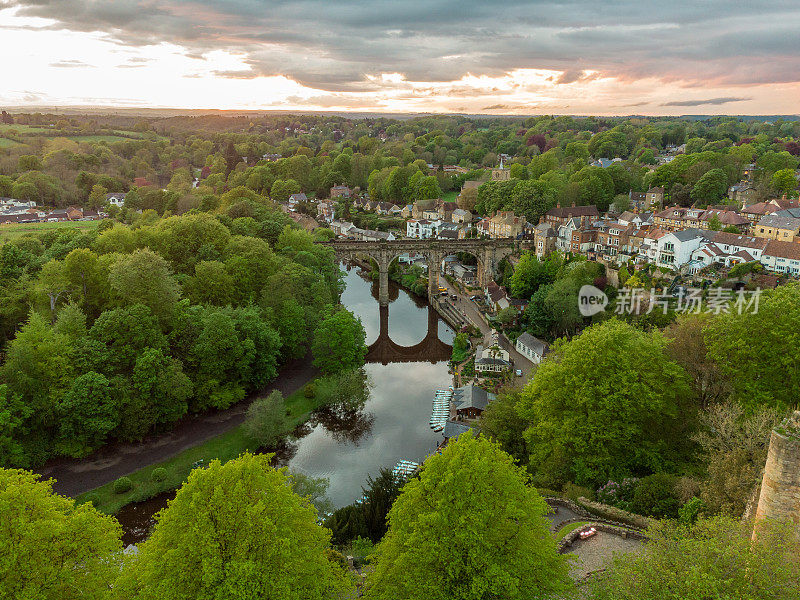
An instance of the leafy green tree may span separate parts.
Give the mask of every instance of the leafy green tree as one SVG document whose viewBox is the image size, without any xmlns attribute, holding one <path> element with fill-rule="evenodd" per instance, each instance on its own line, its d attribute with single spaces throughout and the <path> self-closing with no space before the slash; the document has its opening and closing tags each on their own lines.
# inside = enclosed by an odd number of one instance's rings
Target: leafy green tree
<svg viewBox="0 0 800 600">
<path fill-rule="evenodd" d="M 102 444 L 107 436 L 116 426 L 119 420 L 118 409 L 112 396 L 108 379 L 101 374 L 91 371 L 76 378 L 69 389 L 59 401 L 57 405 L 59 436 L 56 447 L 59 452 L 74 457 L 83 457 Z"/>
<path fill-rule="evenodd" d="M 271 448 L 289 428 L 289 421 L 282 396 L 279 391 L 274 390 L 269 396 L 258 398 L 251 403 L 247 410 L 247 414 L 243 426 L 246 436 L 260 448 Z"/>
<path fill-rule="evenodd" d="M 227 272 L 225 264 L 219 261 L 202 261 L 195 264 L 195 275 L 187 280 L 184 284 L 184 293 L 193 303 L 202 304 L 209 304 L 219 306 L 230 305 L 234 297 L 236 284 L 234 278 Z"/>
<path fill-rule="evenodd" d="M 720 169 L 711 169 L 704 174 L 695 184 L 691 192 L 691 197 L 693 201 L 701 205 L 707 205 L 712 204 L 720 199 L 725 193 L 727 189 L 727 176 L 724 170 Z"/>
<path fill-rule="evenodd" d="M 786 168 L 779 170 L 773 174 L 771 181 L 771 187 L 779 194 L 790 194 L 797 191 L 798 185 L 798 181 L 795 175 L 795 170 Z"/>
<path fill-rule="evenodd" d="M 800 284 L 792 283 L 773 290 L 762 292 L 757 312 L 753 313 L 754 307 L 744 306 L 741 314 L 735 309 L 712 320 L 706 328 L 709 357 L 718 363 L 723 375 L 731 384 L 739 402 L 748 408 L 763 405 L 773 406 L 784 409 L 795 405 L 800 394 L 800 370 L 794 368 L 794 354 L 800 340 Z"/>
<path fill-rule="evenodd" d="M 133 306 L 105 311 L 95 322 L 89 330 L 89 338 L 102 345 L 95 350 L 98 368 L 105 374 L 130 373 L 143 350 L 147 348 L 166 349 L 166 340 L 156 319 L 148 307 L 139 304 Z"/>
<path fill-rule="evenodd" d="M 150 538 L 139 546 L 139 554 L 127 562 L 114 591 L 115 597 L 166 600 L 193 600 L 197 598 L 230 598 L 276 600 L 323 600 L 346 593 L 346 577 L 342 568 L 325 556 L 331 533 L 316 524 L 316 510 L 310 502 L 297 496 L 292 490 L 284 472 L 270 467 L 271 456 L 245 454 L 224 464 L 215 459 L 206 469 L 195 469 L 168 507 L 160 513 Z"/>
<path fill-rule="evenodd" d="M 312 345 L 313 363 L 326 374 L 331 374 L 357 368 L 364 364 L 367 349 L 365 342 L 366 335 L 361 321 L 350 312 L 342 308 L 335 308 L 327 311 L 315 331 Z"/>
<path fill-rule="evenodd" d="M 519 411 L 530 424 L 524 435 L 530 451 L 530 466 L 544 485 L 551 488 L 571 480 L 582 485 L 595 485 L 634 474 L 662 471 L 676 458 L 675 445 L 692 415 L 685 410 L 689 391 L 685 371 L 665 354 L 666 341 L 660 332 L 646 333 L 615 319 L 588 328 L 570 341 L 558 340 L 551 348 L 552 356 L 539 366 L 532 380 L 522 393 Z"/>
<path fill-rule="evenodd" d="M 390 511 L 388 532 L 376 549 L 373 572 L 368 576 L 366 598 L 424 598 L 435 600 L 549 597 L 567 591 L 569 586 L 566 560 L 557 553 L 545 515 L 550 509 L 535 490 L 528 486 L 528 477 L 523 469 L 514 465 L 513 459 L 489 440 L 464 434 L 427 460 L 420 477 L 407 483 Z"/>
<path fill-rule="evenodd" d="M 286 180 L 276 180 L 272 186 L 270 196 L 275 202 L 286 203 L 291 195 L 302 191 L 300 184 L 296 181 L 292 179 Z"/>
<path fill-rule="evenodd" d="M 135 250 L 132 254 L 121 257 L 111 266 L 108 277 L 109 284 L 112 290 L 128 304 L 140 304 L 148 307 L 157 316 L 163 319 L 169 317 L 173 312 L 180 295 L 180 288 L 172 275 L 168 263 L 160 256 L 148 248 Z"/>
<path fill-rule="evenodd" d="M 74 500 L 52 493 L 52 480 L 40 481 L 38 475 L 22 470 L 0 469 L 0 581 L 2 585 L 0 593 L 3 597 L 24 600 L 59 600 L 78 597 L 95 600 L 105 599 L 118 573 L 122 556 L 121 527 L 113 517 L 97 512 L 89 502 L 76 506 Z"/>
<path fill-rule="evenodd" d="M 528 421 L 521 416 L 518 409 L 521 397 L 520 390 L 504 390 L 490 403 L 480 416 L 480 430 L 483 435 L 499 444 L 502 450 L 508 453 L 520 464 L 527 464 L 530 455 L 524 437 L 524 432 L 528 425 Z"/>
<path fill-rule="evenodd" d="M 800 597 L 800 567 L 796 560 L 800 547 L 786 528 L 774 526 L 766 530 L 753 542 L 751 526 L 737 518 L 701 519 L 692 526 L 681 526 L 672 521 L 657 522 L 647 533 L 650 541 L 639 551 L 618 555 L 607 569 L 591 581 L 592 598 L 599 600 L 642 600 L 656 598 L 666 600 L 683 600 L 690 598 L 781 600 Z"/>
<path fill-rule="evenodd" d="M 555 281 L 558 269 L 561 265 L 561 257 L 554 252 L 542 262 L 533 252 L 526 252 L 522 256 L 510 280 L 510 290 L 513 297 L 520 298 L 529 298 L 543 285 L 549 284 Z"/>
</svg>

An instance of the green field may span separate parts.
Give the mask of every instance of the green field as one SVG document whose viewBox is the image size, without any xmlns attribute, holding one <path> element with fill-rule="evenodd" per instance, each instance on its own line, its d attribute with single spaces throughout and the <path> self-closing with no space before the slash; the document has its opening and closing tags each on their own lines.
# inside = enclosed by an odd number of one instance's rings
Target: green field
<svg viewBox="0 0 800 600">
<path fill-rule="evenodd" d="M 46 132 L 55 132 L 54 128 L 42 127 L 36 127 L 27 125 L 19 124 L 0 124 L 0 132 L 6 132 L 12 130 L 16 131 L 20 134 L 37 133 Z"/>
<path fill-rule="evenodd" d="M 78 503 L 94 500 L 97 508 L 107 514 L 113 514 L 129 503 L 143 501 L 162 492 L 179 488 L 186 479 L 196 462 L 202 460 L 204 465 L 217 458 L 223 463 L 236 457 L 248 450 L 255 450 L 244 434 L 243 429 L 240 425 L 234 429 L 187 450 L 164 462 L 154 464 L 128 475 L 134 485 L 131 491 L 121 494 L 116 494 L 113 489 L 113 481 L 89 492 L 79 495 L 76 499 Z M 301 389 L 285 399 L 285 403 L 290 419 L 290 427 L 287 434 L 300 424 L 308 420 L 310 413 L 319 406 L 315 398 L 305 398 Z M 162 466 L 167 472 L 166 480 L 154 483 L 151 479 L 152 470 Z"/>
<path fill-rule="evenodd" d="M 443 201 L 450 201 L 455 202 L 459 193 L 456 191 L 448 191 L 443 194 Z"/>
<path fill-rule="evenodd" d="M 100 221 L 95 221 L 57 222 L 22 224 L 9 224 L 0 226 L 0 242 L 5 242 L 18 237 L 31 233 L 35 233 L 60 228 L 79 229 L 87 232 L 96 229 Z"/>
<path fill-rule="evenodd" d="M 5 138 L 0 138 L 0 148 L 12 147 L 18 144 L 16 141 Z"/>
<path fill-rule="evenodd" d="M 126 141 L 130 138 L 121 137 L 119 136 L 105 135 L 87 135 L 83 136 L 65 136 L 69 139 L 79 142 L 109 142 L 109 143 L 122 141 Z"/>
</svg>

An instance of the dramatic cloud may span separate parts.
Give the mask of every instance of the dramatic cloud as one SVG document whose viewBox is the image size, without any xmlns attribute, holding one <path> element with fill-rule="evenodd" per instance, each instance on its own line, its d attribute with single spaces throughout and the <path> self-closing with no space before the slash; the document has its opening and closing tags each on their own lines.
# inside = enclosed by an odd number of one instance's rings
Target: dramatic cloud
<svg viewBox="0 0 800 600">
<path fill-rule="evenodd" d="M 723 97 L 721 98 L 714 98 L 702 100 L 694 100 L 672 101 L 661 104 L 664 106 L 681 106 L 686 107 L 706 105 L 721 105 L 729 103 L 746 101 L 752 98 L 740 97 Z"/>
<path fill-rule="evenodd" d="M 379 107 L 392 98 L 410 109 L 421 102 L 431 111 L 464 108 L 465 102 L 445 104 L 443 98 L 474 99 L 468 110 L 497 110 L 491 106 L 528 107 L 618 107 L 648 105 L 652 107 L 717 106 L 740 101 L 737 89 L 780 85 L 784 107 L 800 81 L 800 5 L 794 0 L 754 0 L 734 4 L 727 0 L 707 0 L 688 6 L 656 0 L 611 0 L 601 5 L 587 0 L 505 0 L 501 3 L 473 0 L 274 0 L 266 3 L 253 0 L 0 0 L 0 29 L 6 14 L 17 23 L 9 28 L 34 35 L 71 33 L 135 53 L 114 65 L 129 73 L 163 69 L 161 57 L 168 51 L 176 64 L 195 61 L 196 67 L 181 65 L 180 80 L 231 80 L 237 89 L 247 89 L 247 81 L 291 81 L 304 90 L 290 89 L 275 102 L 283 105 L 291 95 L 305 104 L 329 94 L 318 106 L 361 106 L 368 97 Z M 48 60 L 60 68 L 77 59 L 67 46 Z M 680 100 L 690 95 L 676 91 L 700 88 L 711 101 Z M 510 74 L 523 75 L 522 81 L 509 81 Z M 754 103 L 770 94 L 753 93 Z"/>
</svg>

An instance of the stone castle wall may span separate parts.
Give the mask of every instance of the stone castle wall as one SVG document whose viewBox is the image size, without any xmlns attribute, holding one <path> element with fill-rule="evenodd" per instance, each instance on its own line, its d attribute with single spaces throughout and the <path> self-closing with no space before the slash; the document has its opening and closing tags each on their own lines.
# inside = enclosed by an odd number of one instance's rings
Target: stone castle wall
<svg viewBox="0 0 800 600">
<path fill-rule="evenodd" d="M 796 411 L 772 432 L 756 515 L 756 534 L 760 522 L 771 519 L 788 521 L 792 524 L 796 538 L 800 541 L 800 411 Z"/>
</svg>

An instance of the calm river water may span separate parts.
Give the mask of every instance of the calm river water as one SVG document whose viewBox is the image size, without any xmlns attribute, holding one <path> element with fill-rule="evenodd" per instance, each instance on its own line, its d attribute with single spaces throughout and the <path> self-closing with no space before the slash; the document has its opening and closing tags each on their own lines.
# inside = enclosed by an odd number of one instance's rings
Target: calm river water
<svg viewBox="0 0 800 600">
<path fill-rule="evenodd" d="M 336 508 L 347 505 L 362 495 L 361 488 L 369 474 L 376 475 L 381 467 L 391 468 L 402 458 L 419 462 L 436 449 L 442 433 L 434 433 L 429 426 L 432 399 L 435 389 L 450 386 L 452 379 L 448 372 L 444 344 L 452 344 L 454 333 L 433 311 L 426 302 L 390 282 L 390 304 L 381 329 L 381 314 L 377 300 L 377 284 L 364 278 L 356 267 L 345 271 L 346 288 L 341 303 L 362 319 L 368 344 L 374 350 L 377 346 L 394 348 L 400 345 L 399 356 L 389 353 L 388 364 L 369 361 L 377 358 L 369 356 L 365 368 L 373 383 L 370 398 L 360 412 L 342 414 L 336 411 L 321 411 L 297 431 L 298 439 L 290 441 L 279 455 L 279 463 L 306 475 L 329 478 L 328 496 Z M 125 506 L 117 516 L 125 529 L 124 543 L 136 543 L 146 537 L 152 515 L 166 504 L 171 494 L 159 496 L 143 503 Z M 419 352 L 402 350 L 416 346 Z"/>
</svg>

